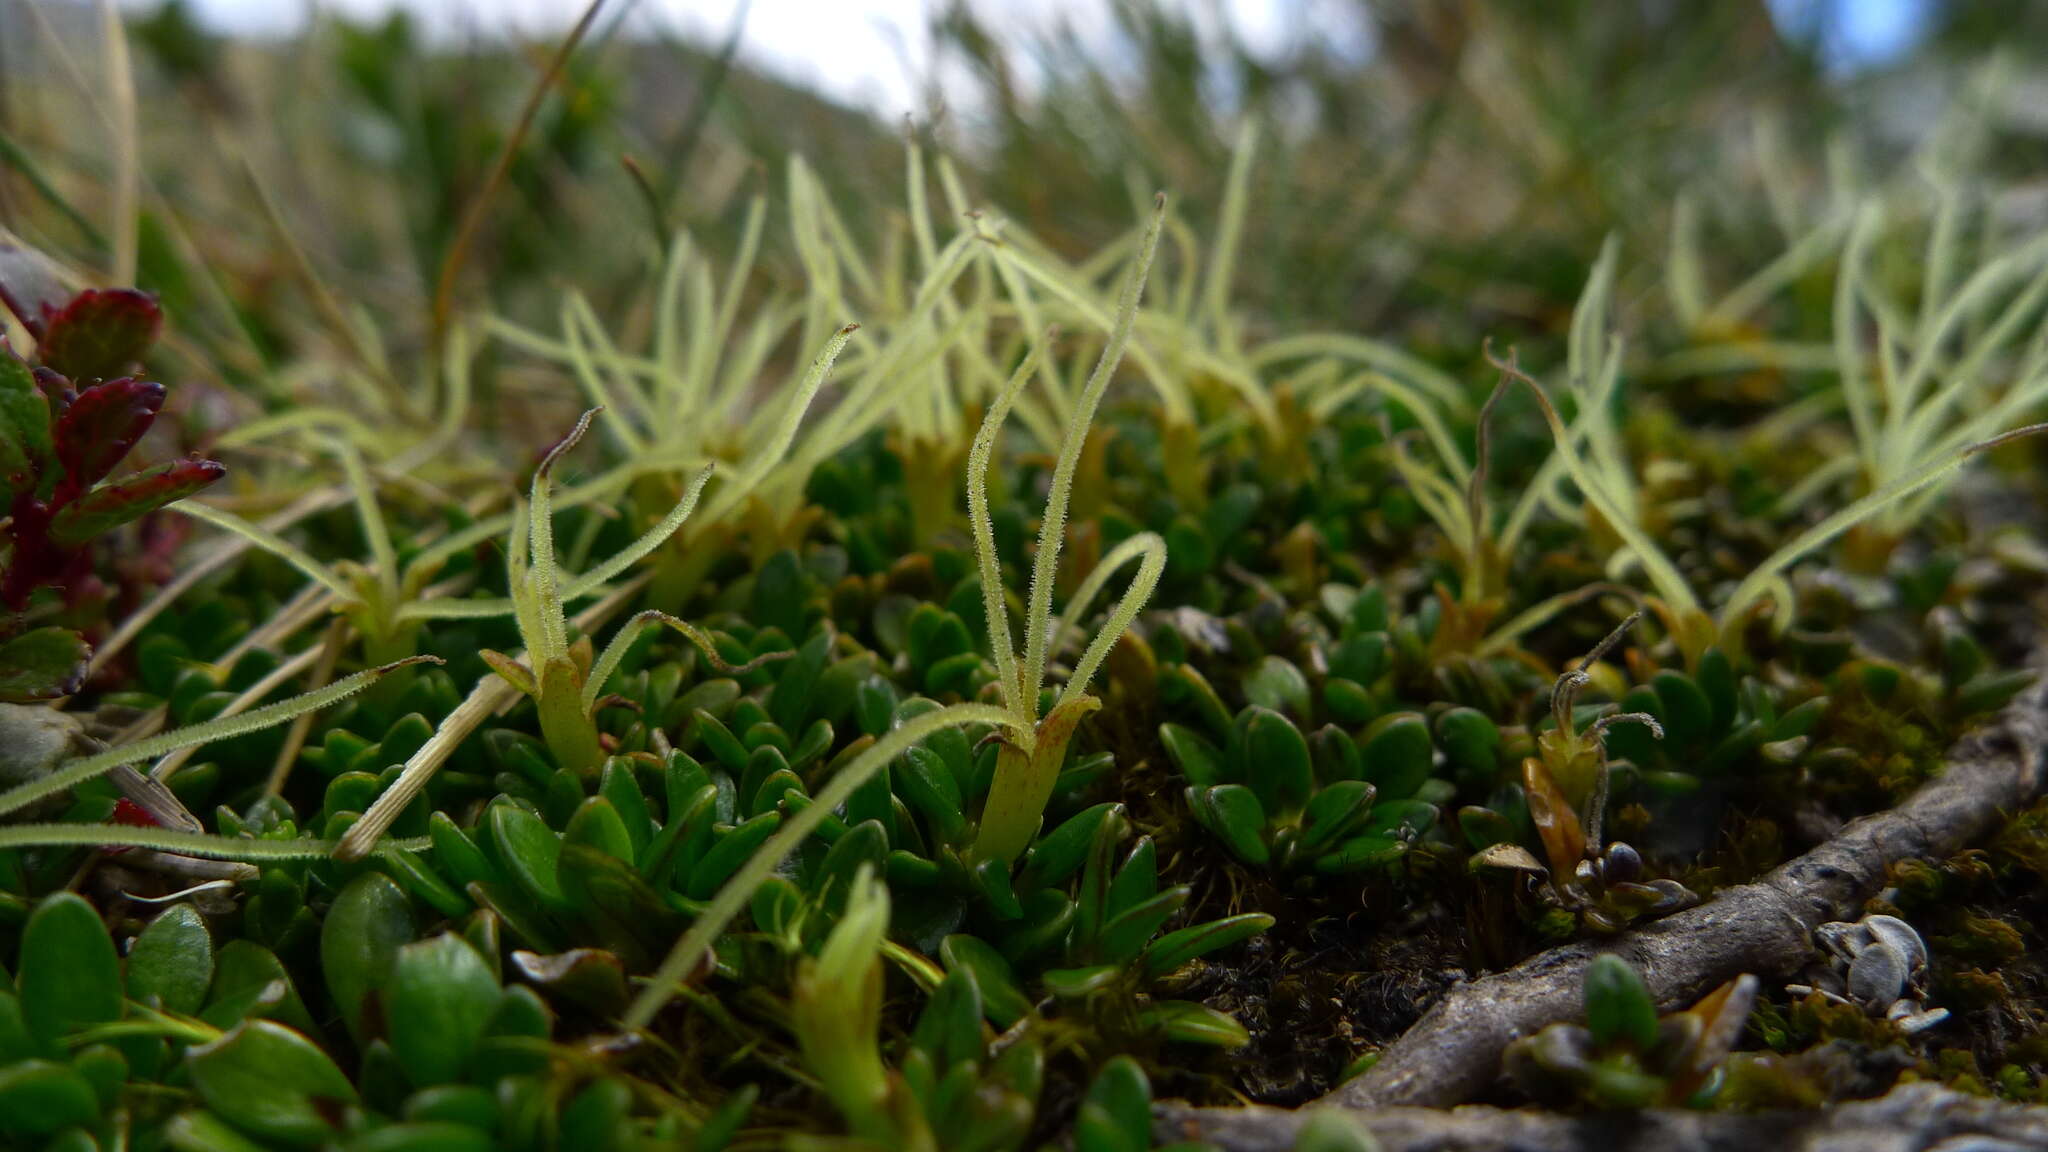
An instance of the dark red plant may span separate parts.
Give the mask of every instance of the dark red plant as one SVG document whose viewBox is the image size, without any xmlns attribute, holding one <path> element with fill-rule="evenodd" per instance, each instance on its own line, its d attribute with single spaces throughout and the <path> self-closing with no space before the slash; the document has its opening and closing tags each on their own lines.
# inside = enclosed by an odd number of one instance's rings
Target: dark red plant
<svg viewBox="0 0 2048 1152">
<path fill-rule="evenodd" d="M 31 365 L 0 340 L 0 495 L 10 515 L 0 536 L 0 699 L 48 698 L 77 690 L 89 650 L 80 634 L 59 627 L 20 632 L 36 594 L 50 590 L 74 604 L 94 587 L 91 543 L 96 537 L 206 487 L 224 475 L 224 465 L 194 456 L 167 462 L 108 482 L 106 477 L 152 426 L 166 399 L 163 385 L 119 374 L 133 368 L 161 330 L 161 313 L 151 295 L 128 289 L 83 291 L 64 306 L 21 317 L 38 342 L 38 364 Z"/>
</svg>

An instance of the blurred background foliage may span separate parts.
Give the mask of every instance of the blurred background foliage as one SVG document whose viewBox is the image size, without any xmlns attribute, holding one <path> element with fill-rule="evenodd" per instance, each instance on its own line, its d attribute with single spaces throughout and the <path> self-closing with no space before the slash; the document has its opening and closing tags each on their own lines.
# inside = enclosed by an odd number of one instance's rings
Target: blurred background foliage
<svg viewBox="0 0 2048 1152">
<path fill-rule="evenodd" d="M 627 4 L 606 5 L 545 100 L 461 269 L 460 308 L 540 322 L 569 286 L 585 291 L 627 345 L 650 324 L 651 285 L 675 228 L 721 259 L 737 244 L 751 194 L 781 210 L 791 156 L 805 157 L 851 230 L 885 260 L 908 258 L 900 137 L 910 130 L 956 159 L 975 197 L 1075 259 L 1119 235 L 1156 187 L 1174 190 L 1193 235 L 1213 234 L 1232 143 L 1245 118 L 1262 125 L 1234 297 L 1256 333 L 1310 326 L 1372 332 L 1419 350 L 1476 349 L 1480 336 L 1560 332 L 1603 236 L 1618 235 L 1635 278 L 1618 286 L 1618 305 L 1657 291 L 1674 203 L 1683 191 L 1699 205 L 1725 278 L 1765 263 L 1798 227 L 1787 193 L 1824 197 L 1896 167 L 1962 92 L 1981 92 L 1980 171 L 2025 213 L 2041 210 L 2035 188 L 2012 178 L 2037 170 L 2048 136 L 2028 64 L 2048 42 L 2048 12 L 2026 2 L 1923 4 L 1905 51 L 1875 59 L 1841 51 L 1850 4 L 1358 1 L 1278 59 L 1175 4 L 1113 0 L 1114 37 L 1008 27 L 999 8 L 952 0 L 928 16 L 935 61 L 923 106 L 894 122 L 749 69 L 726 43 L 695 44 L 647 33 Z M 163 297 L 180 370 L 229 385 L 215 402 L 246 407 L 315 399 L 325 363 L 374 357 L 401 381 L 428 371 L 436 279 L 554 45 L 431 36 L 404 13 L 364 24 L 320 14 L 295 39 L 229 39 L 204 29 L 180 0 L 130 15 L 137 116 L 132 150 L 119 127 L 120 89 L 93 9 L 14 0 L 1 6 L 0 225 L 89 278 L 114 266 L 121 240 L 102 229 L 129 163 L 137 171 L 136 281 Z M 787 229 L 770 228 L 752 289 L 765 296 L 802 278 Z M 519 378 L 484 363 L 477 378 L 485 399 L 521 397 Z M 521 404 L 486 404 L 501 420 L 528 422 Z M 1986 83 L 1986 58 L 2000 61 L 2004 83 Z"/>
</svg>

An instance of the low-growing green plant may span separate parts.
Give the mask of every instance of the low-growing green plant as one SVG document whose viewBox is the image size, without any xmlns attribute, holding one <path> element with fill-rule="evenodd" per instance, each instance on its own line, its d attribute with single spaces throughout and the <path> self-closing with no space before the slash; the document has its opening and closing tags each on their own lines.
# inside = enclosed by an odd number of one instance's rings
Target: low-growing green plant
<svg viewBox="0 0 2048 1152">
<path fill-rule="evenodd" d="M 1639 974 L 1621 957 L 1605 953 L 1593 959 L 1584 974 L 1585 1025 L 1558 1023 L 1509 1045 L 1502 1058 L 1505 1069 L 1525 1090 L 1544 1099 L 1569 1101 L 1608 1110 L 1707 1105 L 1719 1087 L 1722 1061 L 1740 1037 L 1758 993 L 1758 979 L 1746 974 L 1721 986 L 1689 1009 L 1660 1018 Z"/>
<path fill-rule="evenodd" d="M 1106 557 L 1097 571 L 1143 556 L 1139 574 L 1081 657 L 1050 714 L 1040 719 L 1040 694 L 1052 645 L 1088 604 L 1078 592 L 1057 630 L 1051 620 L 1052 585 L 1081 447 L 1130 334 L 1166 206 L 1163 194 L 1125 282 L 1116 324 L 1069 423 L 1042 520 L 1027 610 L 1025 650 L 1014 651 L 986 503 L 986 449 L 977 451 L 969 470 L 968 494 L 1002 706 L 960 703 L 923 714 L 887 733 L 837 773 L 809 807 L 787 822 L 725 887 L 681 939 L 652 982 L 624 1018 L 629 1027 L 644 1028 L 671 994 L 675 984 L 751 897 L 770 871 L 862 784 L 908 748 L 933 732 L 977 722 L 998 726 L 1004 741 L 990 797 L 984 808 L 972 853 L 981 859 L 1010 861 L 1030 843 L 1076 724 L 1099 704 L 1085 693 L 1089 680 L 1149 595 L 1165 562 L 1163 544 L 1154 537 Z M 986 419 L 977 443 L 991 445 L 1008 406 L 1000 398 Z M 1028 381 L 1035 364 L 1027 358 L 1004 389 L 1011 398 Z"/>
<path fill-rule="evenodd" d="M 1619 535 L 1636 562 L 1641 564 L 1657 596 L 1651 605 L 1691 665 L 1716 641 L 1725 651 L 1742 652 L 1742 635 L 1756 609 L 1769 599 L 1781 625 L 1793 617 L 1793 597 L 1784 572 L 1848 530 L 1949 476 L 1978 454 L 2047 430 L 2045 424 L 2025 425 L 1979 441 L 1931 446 L 1884 486 L 1857 499 L 1802 530 L 1753 567 L 1710 614 L 1679 570 L 1628 510 L 1622 494 L 1632 490 L 1625 471 L 1597 474 L 1573 444 L 1574 437 L 1537 381 L 1518 366 L 1512 349 L 1506 360 L 1494 359 L 1489 349 L 1490 362 L 1530 388 L 1549 426 L 1564 468 L 1587 501 Z"/>
<path fill-rule="evenodd" d="M 1666 915 L 1697 902 L 1698 897 L 1674 880 L 1645 878 L 1643 861 L 1637 849 L 1619 841 L 1603 844 L 1602 833 L 1610 792 L 1611 771 L 1605 743 L 1610 728 L 1623 723 L 1645 726 L 1659 740 L 1665 735 L 1656 718 L 1646 713 L 1606 713 L 1581 727 L 1575 704 L 1578 694 L 1593 679 L 1589 671 L 1641 616 L 1639 612 L 1624 620 L 1583 659 L 1580 666 L 1558 677 L 1550 700 L 1552 726 L 1536 738 L 1538 754 L 1522 760 L 1523 797 L 1544 855 L 1542 861 L 1509 840 L 1485 846 L 1473 860 L 1475 867 L 1510 869 L 1539 879 L 1543 896 L 1596 932 L 1615 933 L 1640 919 Z"/>
<path fill-rule="evenodd" d="M 579 576 L 564 581 L 558 569 L 553 527 L 552 472 L 558 460 L 580 442 L 598 410 L 586 412 L 567 436 L 550 451 L 535 472 L 524 516 L 515 519 L 507 558 L 511 610 L 525 645 L 524 665 L 516 658 L 488 650 L 483 657 L 502 678 L 535 700 L 544 736 L 560 765 L 581 774 L 596 774 L 605 758 L 593 717 L 598 692 L 644 624 L 665 623 L 686 635 L 715 661 L 718 654 L 708 637 L 688 623 L 661 612 L 644 613 L 622 629 L 593 663 L 587 639 L 572 647 L 564 603 L 594 593 L 659 547 L 692 515 L 712 471 L 709 465 L 700 471 L 680 502 L 653 528 L 626 547 Z M 463 612 L 476 613 L 495 607 L 462 601 Z"/>
<path fill-rule="evenodd" d="M 1331 723 L 1305 738 L 1291 720 L 1268 708 L 1252 705 L 1238 713 L 1222 750 L 1194 730 L 1168 723 L 1160 728 L 1161 741 L 1187 781 L 1186 798 L 1192 815 L 1244 863 L 1285 872 L 1353 873 L 1392 863 L 1437 822 L 1437 807 L 1416 797 L 1433 775 L 1434 752 L 1426 719 L 1414 712 L 1394 712 L 1375 719 L 1359 738 Z"/>
</svg>

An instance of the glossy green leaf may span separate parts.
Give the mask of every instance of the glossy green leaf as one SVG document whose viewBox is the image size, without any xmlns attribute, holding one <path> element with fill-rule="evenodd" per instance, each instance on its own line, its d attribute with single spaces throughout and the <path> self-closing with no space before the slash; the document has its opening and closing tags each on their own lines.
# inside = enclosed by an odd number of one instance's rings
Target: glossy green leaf
<svg viewBox="0 0 2048 1152">
<path fill-rule="evenodd" d="M 907 750 L 891 776 L 905 799 L 921 813 L 930 824 L 934 833 L 945 843 L 954 844 L 964 841 L 968 825 L 958 784 L 938 753 L 919 745 Z"/>
<path fill-rule="evenodd" d="M 1140 961 L 1144 975 L 1149 979 L 1156 979 L 1200 957 L 1240 942 L 1271 928 L 1275 921 L 1271 915 L 1263 913 L 1244 913 L 1183 928 L 1159 938 L 1143 951 Z"/>
<path fill-rule="evenodd" d="M 521 889 L 550 910 L 567 910 L 569 906 L 557 879 L 560 840 L 541 818 L 517 804 L 500 802 L 491 806 L 485 823 L 496 864 Z"/>
<path fill-rule="evenodd" d="M 612 1077 L 600 1077 L 589 1082 L 564 1105 L 560 1113 L 559 1130 L 561 1147 L 592 1152 L 612 1152 L 623 1147 L 632 1103 L 632 1091 L 623 1080 Z"/>
<path fill-rule="evenodd" d="M 1379 714 L 1379 706 L 1368 690 L 1355 681 L 1346 677 L 1333 675 L 1325 681 L 1323 688 L 1323 701 L 1330 714 L 1343 723 L 1355 725 L 1368 723 Z"/>
<path fill-rule="evenodd" d="M 485 1083 L 495 1082 L 506 1076 L 542 1073 L 548 1068 L 549 1058 L 545 1045 L 553 1033 L 553 1016 L 547 1004 L 533 988 L 523 984 L 513 984 L 503 990 L 495 1007 L 486 1021 L 478 1047 L 472 1078 Z M 600 1003 L 611 995 L 602 996 L 585 997 L 590 1003 Z M 618 1000 L 623 1001 L 623 977 L 620 973 Z M 618 972 L 613 964 L 606 975 Z"/>
<path fill-rule="evenodd" d="M 1121 965 L 1135 958 L 1164 924 L 1173 918 L 1188 901 L 1191 891 L 1185 887 L 1174 887 L 1143 901 L 1107 922 L 1101 930 L 1097 954 L 1106 964 Z"/>
<path fill-rule="evenodd" d="M 215 980 L 200 1018 L 223 1030 L 253 1015 L 277 1020 L 303 1033 L 315 1033 L 314 1023 L 288 971 L 273 951 L 247 939 L 232 939 L 223 944 L 216 953 Z"/>
<path fill-rule="evenodd" d="M 665 890 L 678 864 L 692 864 L 709 844 L 716 813 L 717 787 L 706 782 L 671 811 L 669 820 L 649 845 L 646 854 L 639 864 L 640 873 L 658 890 Z"/>
<path fill-rule="evenodd" d="M 1805 701 L 1783 713 L 1771 727 L 1766 742 L 1778 742 L 1807 735 L 1826 713 L 1829 706 L 1829 697 L 1821 696 Z"/>
<path fill-rule="evenodd" d="M 1121 816 L 1124 806 L 1114 803 L 1103 803 L 1092 806 L 1069 818 L 1040 838 L 1027 857 L 1028 875 L 1038 883 L 1049 886 L 1060 885 L 1082 867 L 1101 823 L 1113 814 Z"/>
<path fill-rule="evenodd" d="M 495 1124 L 497 1116 L 496 1100 L 490 1091 L 478 1085 L 463 1084 L 434 1086 L 414 1093 L 405 1101 L 403 1119 L 415 1123 L 447 1123 L 462 1124 L 488 1132 Z"/>
<path fill-rule="evenodd" d="M 1380 1152 L 1380 1146 L 1358 1117 L 1341 1108 L 1322 1107 L 1309 1109 L 1296 1137 L 1292 1152 Z"/>
<path fill-rule="evenodd" d="M 1185 1001 L 1162 1001 L 1141 1010 L 1138 1015 L 1141 1026 L 1158 1031 L 1167 1040 L 1224 1048 L 1237 1048 L 1249 1043 L 1250 1037 L 1246 1029 L 1231 1016 L 1203 1005 Z"/>
<path fill-rule="evenodd" d="M 967 970 L 973 975 L 989 1020 L 999 1029 L 1007 1029 L 1030 1012 L 1031 1002 L 1018 983 L 1009 962 L 1000 952 L 977 936 L 958 934 L 945 937 L 941 944 L 940 957 L 948 971 Z"/>
<path fill-rule="evenodd" d="M 1605 1050 L 1619 1044 L 1629 1045 L 1638 1053 L 1647 1053 L 1656 1044 L 1658 1024 L 1655 1006 L 1640 976 L 1624 959 L 1611 953 L 1604 953 L 1594 958 L 1587 966 L 1584 976 L 1584 995 L 1587 1024 L 1596 1047 Z"/>
<path fill-rule="evenodd" d="M 607 798 L 594 796 L 583 801 L 567 823 L 562 838 L 562 844 L 577 844 L 592 848 L 620 861 L 631 863 L 634 858 L 634 847 L 631 836 L 617 810 Z"/>
<path fill-rule="evenodd" d="M 497 869 L 466 832 L 460 829 L 445 812 L 436 811 L 430 818 L 429 827 L 434 864 L 460 887 L 473 882 L 497 883 L 503 880 Z"/>
<path fill-rule="evenodd" d="M 17 984 L 25 1025 L 44 1053 L 55 1057 L 66 1053 L 62 1040 L 78 1029 L 119 1019 L 123 1008 L 123 983 L 119 959 L 107 928 L 93 906 L 75 893 L 60 892 L 39 902 L 23 930 L 17 974 Z"/>
<path fill-rule="evenodd" d="M 1143 1152 L 1151 1146 L 1151 1088 L 1142 1066 L 1130 1056 L 1118 1056 L 1107 1062 L 1092 1081 L 1082 1106 L 1082 1115 L 1076 1120 L 1076 1152 Z"/>
<path fill-rule="evenodd" d="M 349 1152 L 493 1152 L 501 1146 L 491 1134 L 468 1125 L 444 1122 L 410 1122 L 385 1125 L 357 1138 L 348 1146 Z"/>
<path fill-rule="evenodd" d="M 1012 884 L 1008 864 L 1001 860 L 992 859 L 978 862 L 971 871 L 976 890 L 982 897 L 992 914 L 1000 921 L 1015 921 L 1023 918 L 1023 907 Z"/>
<path fill-rule="evenodd" d="M 654 834 L 654 825 L 646 797 L 636 776 L 631 759 L 616 756 L 608 760 L 601 777 L 598 793 L 608 801 L 619 816 L 627 834 L 631 851 L 625 859 L 636 863 L 643 855 Z"/>
<path fill-rule="evenodd" d="M 18 1136 L 41 1136 L 75 1125 L 90 1125 L 98 1118 L 100 1103 L 91 1083 L 70 1065 L 32 1058 L 0 1067 L 0 1132 Z"/>
<path fill-rule="evenodd" d="M 1389 665 L 1390 639 L 1384 631 L 1378 630 L 1353 635 L 1341 641 L 1331 656 L 1330 670 L 1332 676 L 1349 681 L 1363 689 L 1370 688 L 1384 673 Z"/>
<path fill-rule="evenodd" d="M 1204 809 L 1206 822 L 1232 852 L 1247 863 L 1263 866 L 1270 861 L 1270 849 L 1265 839 L 1266 811 L 1257 794 L 1244 785 L 1230 784 L 1208 789 L 1197 796 Z"/>
<path fill-rule="evenodd" d="M 1126 855 L 1109 889 L 1106 915 L 1112 918 L 1120 915 L 1157 893 L 1157 846 L 1150 836 L 1141 836 Z"/>
<path fill-rule="evenodd" d="M 1350 838 L 1316 859 L 1316 869 L 1321 872 L 1335 874 L 1347 873 L 1394 862 L 1406 853 L 1408 847 L 1406 841 L 1390 835 L 1375 833 Z"/>
<path fill-rule="evenodd" d="M 192 1087 L 216 1115 L 255 1138 L 298 1146 L 312 1146 L 333 1137 L 344 1117 L 344 1107 L 357 1101 L 356 1088 L 320 1048 L 301 1034 L 273 1021 L 257 1019 L 243 1022 L 214 1041 L 188 1050 L 186 1064 Z"/>
<path fill-rule="evenodd" d="M 1457 819 L 1459 830 L 1468 846 L 1476 852 L 1498 844 L 1513 844 L 1518 839 L 1514 825 L 1507 817 L 1481 806 L 1467 806 L 1458 810 Z"/>
<path fill-rule="evenodd" d="M 1080 968 L 1051 969 L 1044 972 L 1041 977 L 1045 990 L 1062 999 L 1079 999 L 1113 987 L 1120 970 L 1115 964 L 1102 964 Z"/>
<path fill-rule="evenodd" d="M 394 1050 L 409 1079 L 418 1087 L 459 1081 L 471 1063 L 477 1043 L 500 998 L 500 987 L 483 958 L 461 937 L 447 933 L 403 946 L 397 954 L 387 996 L 387 1032 Z"/>
<path fill-rule="evenodd" d="M 1310 689 L 1306 676 L 1295 664 L 1278 656 L 1266 655 L 1241 684 L 1246 698 L 1250 704 L 1299 719 L 1306 719 L 1309 714 Z"/>
<path fill-rule="evenodd" d="M 54 458 L 48 401 L 38 386 L 28 365 L 9 348 L 0 347 L 0 491 L 10 497 L 33 486 L 41 467 Z"/>
<path fill-rule="evenodd" d="M 974 970 L 970 967 L 952 967 L 934 991 L 919 1017 L 911 1037 L 911 1045 L 925 1054 L 936 1068 L 948 1069 L 985 1056 L 982 1034 L 983 1002 Z"/>
<path fill-rule="evenodd" d="M 1459 781 L 1469 787 L 1482 788 L 1490 785 L 1499 772 L 1499 752 L 1502 740 L 1499 728 L 1483 713 L 1467 706 L 1448 709 L 1438 717 L 1436 724 L 1438 743 L 1442 747 L 1448 767 Z"/>
<path fill-rule="evenodd" d="M 693 899 L 702 900 L 711 898 L 717 890 L 780 826 L 782 818 L 780 812 L 767 812 L 754 817 L 723 833 L 690 869 L 682 887 L 685 894 Z"/>
<path fill-rule="evenodd" d="M 203 919 L 191 905 L 179 903 L 159 914 L 137 937 L 126 961 L 126 985 L 129 998 L 144 1003 L 154 996 L 165 1010 L 187 1015 L 198 1013 L 214 975 L 214 951 L 211 936 Z"/>
<path fill-rule="evenodd" d="M 1363 741 L 1366 778 L 1377 786 L 1379 796 L 1385 799 L 1401 799 L 1413 796 L 1429 777 L 1433 766 L 1433 750 L 1426 720 L 1417 712 L 1401 712 L 1382 717 L 1369 727 Z"/>
<path fill-rule="evenodd" d="M 379 1006 L 367 999 L 373 990 L 388 989 L 398 951 L 414 939 L 416 928 L 407 896 L 393 881 L 378 873 L 364 873 L 345 887 L 335 900 L 323 922 L 320 941 L 321 969 L 332 1001 L 348 1032 L 359 1043 L 381 1031 Z"/>
<path fill-rule="evenodd" d="M 380 865 L 412 897 L 419 900 L 443 915 L 451 918 L 466 915 L 474 906 L 468 897 L 451 885 L 418 854 L 409 849 L 393 846 L 385 849 L 379 860 Z"/>
<path fill-rule="evenodd" d="M 1254 706 L 1246 710 L 1249 715 L 1241 714 L 1237 723 L 1242 730 L 1243 782 L 1251 787 L 1268 815 L 1283 817 L 1299 811 L 1307 802 L 1314 786 L 1314 774 L 1307 741 L 1295 724 L 1275 711 Z"/>
<path fill-rule="evenodd" d="M 26 1025 L 19 998 L 13 991 L 0 991 L 0 1066 L 15 1061 L 29 1059 L 37 1055 L 39 1050 Z"/>
<path fill-rule="evenodd" d="M 1677 748 L 1693 747 L 1714 735 L 1713 706 L 1707 695 L 1693 679 L 1679 672 L 1664 669 L 1652 678 L 1651 685 L 1659 701 L 1657 716 L 1664 726 L 1666 743 Z"/>
<path fill-rule="evenodd" d="M 1300 850 L 1312 853 L 1348 834 L 1362 823 L 1371 813 L 1376 794 L 1375 786 L 1362 780 L 1341 780 L 1318 791 L 1303 813 L 1301 824 Z"/>
<path fill-rule="evenodd" d="M 1187 780 L 1198 787 L 1212 786 L 1225 780 L 1226 776 L 1222 753 L 1211 743 L 1192 729 L 1167 722 L 1159 727 L 1160 740 L 1169 757 Z"/>
</svg>

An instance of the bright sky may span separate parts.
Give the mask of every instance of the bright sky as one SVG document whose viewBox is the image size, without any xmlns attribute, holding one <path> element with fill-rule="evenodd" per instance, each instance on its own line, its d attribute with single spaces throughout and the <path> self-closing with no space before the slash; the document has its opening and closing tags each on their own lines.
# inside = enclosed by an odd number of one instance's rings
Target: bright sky
<svg viewBox="0 0 2048 1152">
<path fill-rule="evenodd" d="M 889 116 L 917 109 L 915 78 L 930 71 L 930 52 L 923 31 L 930 13 L 945 6 L 946 0 L 750 0 L 740 55 L 755 66 Z M 437 33 L 459 37 L 476 32 L 561 30 L 580 13 L 584 0 L 275 0 L 188 0 L 209 26 L 244 34 L 287 35 L 304 25 L 315 2 L 324 8 L 367 17 L 405 6 Z M 1333 49 L 1364 52 L 1367 32 L 1350 0 L 1166 0 L 1192 13 L 1199 26 L 1214 30 L 1218 20 L 1227 21 L 1243 43 L 1264 56 L 1283 57 L 1311 40 Z M 1910 46 L 1934 0 L 1768 0 L 1776 17 L 1794 29 L 1820 18 L 1828 30 L 1822 41 L 1836 67 L 1881 60 Z M 1113 44 L 1112 0 L 969 0 L 997 28 L 1044 31 L 1067 21 L 1089 45 Z M 720 43 L 738 7 L 738 0 L 609 0 L 612 11 L 626 11 L 635 23 L 662 27 L 710 44 Z M 118 0 L 125 6 L 146 10 L 159 0 Z M 1028 81 L 1030 62 L 1020 61 Z"/>
<path fill-rule="evenodd" d="M 929 70 L 930 55 L 923 31 L 930 13 L 945 6 L 941 0 L 754 0 L 748 5 L 741 57 L 782 77 L 893 116 L 917 106 L 915 77 Z M 377 16 L 395 7 L 410 9 L 434 32 L 460 37 L 480 28 L 492 34 L 508 30 L 545 31 L 565 28 L 582 10 L 584 0 L 320 0 L 320 8 L 361 16 Z M 1218 12 L 1254 50 L 1282 56 L 1311 35 L 1310 25 L 1340 24 L 1356 36 L 1356 20 L 1347 19 L 1343 0 L 1198 0 L 1188 6 L 1206 26 Z M 1084 42 L 1103 43 L 1112 29 L 1111 0 L 972 0 L 974 8 L 998 24 L 1045 31 L 1066 21 L 1083 34 Z M 609 11 L 626 11 L 634 25 L 662 27 L 711 45 L 721 42 L 739 6 L 738 0 L 610 0 Z M 287 35 L 304 26 L 312 5 L 273 0 L 187 0 L 204 24 L 242 34 Z M 119 0 L 126 8 L 151 9 L 159 0 Z"/>
</svg>

